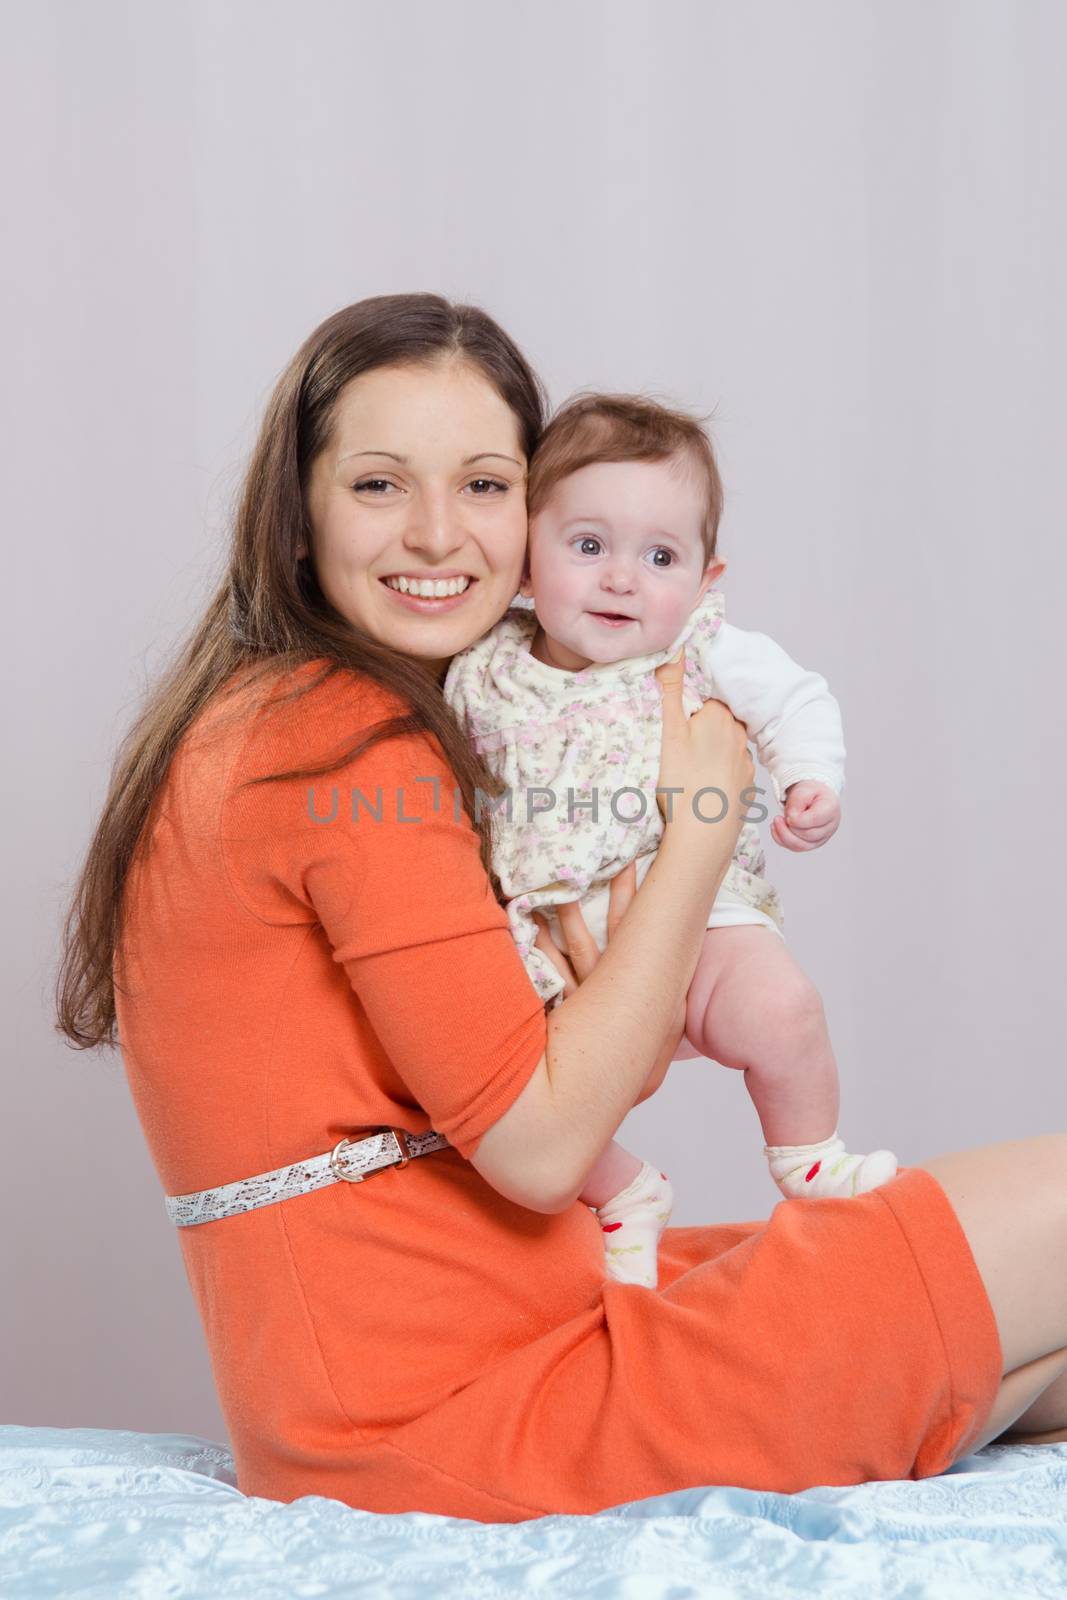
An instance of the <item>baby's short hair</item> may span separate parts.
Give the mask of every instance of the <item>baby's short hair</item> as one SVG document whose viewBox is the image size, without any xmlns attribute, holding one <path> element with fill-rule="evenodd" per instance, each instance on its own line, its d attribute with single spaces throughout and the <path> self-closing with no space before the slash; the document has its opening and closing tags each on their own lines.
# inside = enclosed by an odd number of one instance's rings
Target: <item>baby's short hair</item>
<svg viewBox="0 0 1067 1600">
<path fill-rule="evenodd" d="M 704 485 L 704 515 L 702 533 L 705 566 L 715 558 L 717 534 L 723 510 L 723 487 L 712 444 L 699 419 L 683 411 L 669 408 L 645 396 L 582 391 L 563 404 L 555 414 L 537 444 L 530 465 L 527 489 L 528 515 L 533 517 L 542 509 L 553 489 L 566 477 L 588 465 L 601 462 L 658 461 L 677 455 L 687 457 Z"/>
</svg>

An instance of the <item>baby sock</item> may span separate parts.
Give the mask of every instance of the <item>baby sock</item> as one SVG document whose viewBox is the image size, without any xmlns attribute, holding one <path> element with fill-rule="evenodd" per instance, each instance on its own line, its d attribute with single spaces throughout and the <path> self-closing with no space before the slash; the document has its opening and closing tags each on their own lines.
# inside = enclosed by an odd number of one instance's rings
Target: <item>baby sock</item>
<svg viewBox="0 0 1067 1600">
<path fill-rule="evenodd" d="M 637 1176 L 619 1193 L 599 1207 L 593 1208 L 603 1232 L 608 1277 L 621 1282 L 635 1283 L 654 1288 L 658 1282 L 657 1251 L 659 1238 L 671 1215 L 673 1206 L 673 1189 L 667 1177 L 644 1162 Z"/>
<path fill-rule="evenodd" d="M 786 1198 L 799 1197 L 852 1196 L 879 1187 L 897 1173 L 897 1159 L 891 1151 L 880 1150 L 868 1155 L 849 1154 L 835 1128 L 834 1135 L 816 1144 L 775 1147 L 764 1147 L 772 1177 Z"/>
</svg>

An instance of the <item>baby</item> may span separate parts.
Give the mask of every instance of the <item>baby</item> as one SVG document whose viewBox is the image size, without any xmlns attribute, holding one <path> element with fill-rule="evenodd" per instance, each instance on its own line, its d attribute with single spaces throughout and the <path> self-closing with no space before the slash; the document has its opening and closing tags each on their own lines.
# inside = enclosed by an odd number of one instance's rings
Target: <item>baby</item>
<svg viewBox="0 0 1067 1600">
<path fill-rule="evenodd" d="M 639 396 L 580 394 L 556 413 L 532 459 L 528 484 L 529 544 L 520 596 L 493 630 L 450 662 L 444 693 L 507 791 L 495 804 L 493 862 L 516 942 L 534 986 L 550 1008 L 560 1002 L 562 974 L 536 944 L 538 911 L 558 948 L 567 949 L 554 907 L 576 900 L 598 948 L 605 949 L 609 881 L 633 860 L 639 886 L 655 855 L 664 825 L 656 798 L 663 713 L 654 669 L 685 647 L 684 709 L 691 715 L 709 698 L 721 699 L 746 727 L 785 813 L 770 825 L 779 846 L 802 852 L 826 843 L 838 827 L 845 755 L 839 709 L 823 678 L 800 667 L 769 637 L 725 623 L 723 596 L 711 587 L 726 569 L 715 553 L 723 490 L 711 443 L 698 420 Z M 742 1071 L 762 1129 L 770 1172 L 784 1197 L 851 1196 L 885 1183 L 898 1169 L 893 1153 L 850 1154 L 837 1134 L 839 1085 L 821 1000 L 784 943 L 782 903 L 765 876 L 765 859 L 755 825 L 745 821 L 711 913 L 685 1009 L 688 1051 Z M 597 1161 L 580 1196 L 601 1221 L 609 1276 L 655 1287 L 658 1239 L 671 1214 L 673 1194 L 667 1177 L 613 1141 Z M 718 792 L 709 789 L 699 806 L 710 822 L 720 813 Z"/>
</svg>

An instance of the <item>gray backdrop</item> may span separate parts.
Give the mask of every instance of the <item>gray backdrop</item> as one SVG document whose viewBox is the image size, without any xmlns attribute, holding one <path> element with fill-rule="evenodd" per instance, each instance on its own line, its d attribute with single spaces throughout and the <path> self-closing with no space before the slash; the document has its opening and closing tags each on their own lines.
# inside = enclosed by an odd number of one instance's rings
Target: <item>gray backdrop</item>
<svg viewBox="0 0 1067 1600">
<path fill-rule="evenodd" d="M 795 857 L 765 839 L 793 950 L 823 991 L 842 1073 L 842 1133 L 859 1150 L 887 1143 L 910 1165 L 942 1151 L 1064 1126 L 1063 827 L 1064 553 L 1065 7 L 1056 0 L 732 3 L 278 3 L 6 6 L 5 446 L 9 633 L 6 996 L 1 1421 L 225 1434 L 178 1248 L 127 1094 L 120 1058 L 70 1052 L 49 1019 L 59 923 L 107 784 L 112 754 L 149 682 L 217 581 L 227 517 L 266 394 L 299 341 L 328 313 L 368 294 L 425 289 L 480 303 L 509 328 L 560 400 L 578 386 L 642 389 L 715 415 L 728 499 L 722 539 L 729 615 L 825 673 L 843 706 L 849 762 L 842 829 L 825 850 Z M 628 1120 L 623 1137 L 673 1175 L 679 1223 L 765 1216 L 776 1200 L 741 1076 L 698 1060 L 675 1066 L 662 1092 Z"/>
</svg>

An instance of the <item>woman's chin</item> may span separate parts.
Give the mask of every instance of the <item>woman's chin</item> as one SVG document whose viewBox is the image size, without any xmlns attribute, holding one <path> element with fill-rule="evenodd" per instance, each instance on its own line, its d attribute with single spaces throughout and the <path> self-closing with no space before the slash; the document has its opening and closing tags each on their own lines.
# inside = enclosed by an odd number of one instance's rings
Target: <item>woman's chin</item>
<svg viewBox="0 0 1067 1600">
<path fill-rule="evenodd" d="M 376 637 L 398 651 L 430 663 L 444 663 L 483 637 L 503 616 L 511 604 L 515 591 L 513 585 L 480 579 L 473 581 L 462 594 L 439 603 L 403 595 L 387 588 L 383 600 L 386 609 L 376 608 Z"/>
</svg>

